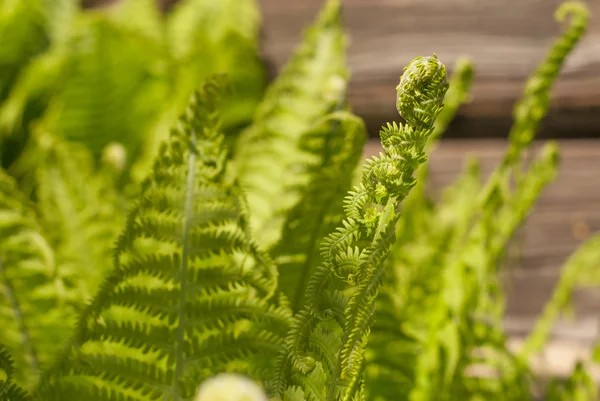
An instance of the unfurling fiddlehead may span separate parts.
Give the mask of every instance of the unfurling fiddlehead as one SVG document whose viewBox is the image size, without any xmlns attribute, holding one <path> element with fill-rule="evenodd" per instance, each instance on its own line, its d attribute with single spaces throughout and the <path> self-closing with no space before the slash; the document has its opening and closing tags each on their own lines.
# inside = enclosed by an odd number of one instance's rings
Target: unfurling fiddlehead
<svg viewBox="0 0 600 401">
<path fill-rule="evenodd" d="M 363 398 L 362 370 L 364 357 L 364 350 L 372 322 L 375 302 L 384 270 L 384 262 L 395 239 L 396 223 L 400 217 L 399 205 L 415 184 L 413 173 L 426 158 L 424 151 L 425 145 L 434 128 L 435 119 L 443 107 L 443 99 L 448 86 L 445 67 L 435 56 L 418 57 L 407 66 L 397 88 L 397 109 L 407 124 L 388 124 L 380 132 L 384 152 L 369 160 L 363 167 L 362 181 L 345 199 L 345 219 L 341 227 L 326 237 L 321 248 L 323 262 L 312 276 L 307 289 L 305 307 L 298 313 L 286 341 L 286 349 L 279 360 L 271 392 L 282 396 L 284 400 L 320 399 L 325 400 L 350 400 Z"/>
<path fill-rule="evenodd" d="M 530 144 L 534 137 L 540 122 L 546 114 L 549 107 L 551 87 L 558 76 L 566 58 L 580 40 L 588 25 L 589 12 L 584 3 L 576 1 L 562 3 L 556 10 L 555 17 L 557 21 L 562 21 L 568 16 L 572 17 L 569 26 L 562 35 L 556 40 L 546 58 L 527 81 L 523 97 L 515 107 L 514 114 L 515 121 L 509 135 L 511 143 L 511 148 L 505 159 L 504 164 L 509 164 L 519 157 L 521 151 Z"/>
</svg>

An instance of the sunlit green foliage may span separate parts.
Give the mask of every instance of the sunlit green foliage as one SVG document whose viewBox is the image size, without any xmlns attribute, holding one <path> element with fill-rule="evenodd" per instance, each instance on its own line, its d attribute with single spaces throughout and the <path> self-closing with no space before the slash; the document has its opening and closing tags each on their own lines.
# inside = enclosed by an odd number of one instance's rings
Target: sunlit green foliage
<svg viewBox="0 0 600 401">
<path fill-rule="evenodd" d="M 523 160 L 548 109 L 551 86 L 588 25 L 587 7 L 576 1 L 559 6 L 557 18 L 571 17 L 568 26 L 528 81 L 518 104 L 504 159 L 484 182 L 476 160 L 469 161 L 460 177 L 437 198 L 428 193 L 428 155 L 468 96 L 475 70 L 469 59 L 459 59 L 450 75 L 438 56 L 418 57 L 407 65 L 398 83 L 396 105 L 403 122 L 390 122 L 379 131 L 383 152 L 360 164 L 366 133 L 363 121 L 351 112 L 347 97 L 348 75 L 340 0 L 328 0 L 281 73 L 262 94 L 264 79 L 257 51 L 258 10 L 251 0 L 182 0 L 168 15 L 161 15 L 152 0 L 126 0 L 106 9 L 81 11 L 74 0 L 32 1 L 29 9 L 14 0 L 0 1 L 0 31 L 12 40 L 0 53 L 0 131 L 3 169 L 0 174 L 0 401 L 51 400 L 126 401 L 226 401 L 493 400 L 533 401 L 536 378 L 528 359 L 546 345 L 551 325 L 567 304 L 571 291 L 585 279 L 593 283 L 600 260 L 599 236 L 588 239 L 567 262 L 553 296 L 521 351 L 510 350 L 503 327 L 504 295 L 500 278 L 507 245 L 559 168 L 559 148 L 548 142 L 530 164 Z M 568 378 L 554 378 L 546 388 L 546 400 L 593 401 L 598 395 L 587 363 L 581 361 Z"/>
<path fill-rule="evenodd" d="M 150 167 L 158 145 L 165 137 L 164 132 L 184 109 L 192 92 L 205 78 L 215 73 L 229 73 L 237 96 L 231 98 L 224 112 L 224 128 L 232 135 L 249 123 L 266 84 L 266 76 L 258 52 L 259 13 L 254 0 L 230 1 L 183 0 L 167 15 L 161 15 L 154 0 L 124 0 L 109 8 L 81 10 L 77 0 L 44 1 L 36 0 L 29 7 L 23 2 L 5 1 L 6 22 L 0 21 L 0 29 L 4 29 L 3 42 L 16 45 L 0 52 L 0 61 L 13 71 L 2 75 L 8 82 L 0 103 L 0 137 L 9 142 L 3 149 L 2 163 L 6 167 L 13 162 L 30 134 L 32 124 L 41 120 L 52 135 L 85 144 L 97 159 L 105 146 L 114 142 L 120 142 L 127 151 L 127 163 L 135 163 L 140 157 L 140 168 L 131 172 L 138 178 L 144 177 L 138 170 Z M 21 39 L 32 46 L 18 46 Z M 18 31 L 11 24 L 23 25 Z"/>
</svg>

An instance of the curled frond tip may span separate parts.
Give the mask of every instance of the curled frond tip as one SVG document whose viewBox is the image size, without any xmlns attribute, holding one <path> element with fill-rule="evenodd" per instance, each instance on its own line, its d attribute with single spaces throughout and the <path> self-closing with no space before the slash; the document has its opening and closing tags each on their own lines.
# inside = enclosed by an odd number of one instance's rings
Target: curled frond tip
<svg viewBox="0 0 600 401">
<path fill-rule="evenodd" d="M 442 109 L 444 96 L 449 85 L 447 79 L 447 73 L 445 65 L 438 59 L 436 53 L 432 56 L 420 57 L 415 58 L 405 67 L 404 72 L 397 87 L 397 109 L 399 113 L 406 121 L 410 125 L 416 128 L 426 129 L 432 126 L 437 116 Z"/>
</svg>

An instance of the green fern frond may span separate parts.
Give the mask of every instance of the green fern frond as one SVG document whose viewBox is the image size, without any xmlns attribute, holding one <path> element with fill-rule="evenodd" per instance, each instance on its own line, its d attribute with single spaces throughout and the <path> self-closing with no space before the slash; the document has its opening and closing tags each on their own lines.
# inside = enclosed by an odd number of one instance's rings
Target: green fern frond
<svg viewBox="0 0 600 401">
<path fill-rule="evenodd" d="M 227 170 L 227 150 L 222 146 L 224 138 L 220 127 L 219 102 L 226 84 L 222 77 L 214 77 L 193 97 L 187 111 L 171 134 L 171 140 L 162 146 L 151 175 L 144 183 L 141 195 L 130 213 L 125 229 L 117 242 L 114 270 L 102 284 L 96 296 L 80 317 L 77 332 L 64 358 L 58 359 L 55 369 L 48 371 L 40 391 L 44 399 L 89 399 L 174 400 L 190 400 L 201 380 L 222 372 L 240 372 L 262 379 L 264 368 L 255 360 L 267 361 L 279 351 L 291 317 L 289 310 L 270 300 L 276 289 L 276 268 L 267 255 L 260 251 L 248 235 L 246 207 L 241 191 Z"/>
<path fill-rule="evenodd" d="M 224 100 L 222 115 L 223 129 L 227 134 L 226 143 L 230 145 L 242 129 L 250 123 L 255 109 L 266 87 L 267 76 L 260 54 L 259 34 L 261 18 L 258 2 L 254 0 L 224 0 L 217 2 L 209 0 L 185 0 L 178 2 L 167 18 L 165 30 L 171 54 L 179 69 L 179 93 L 177 102 L 186 101 L 189 96 L 189 88 L 195 88 L 210 74 L 227 73 L 236 96 Z"/>
<path fill-rule="evenodd" d="M 159 99 L 164 99 L 167 92 L 160 73 L 160 49 L 158 44 L 127 27 L 118 24 L 102 14 L 81 14 L 73 33 L 64 67 L 63 79 L 53 95 L 44 117 L 46 128 L 51 132 L 68 140 L 84 143 L 98 159 L 105 146 L 115 141 L 124 144 L 132 160 L 136 158 L 140 150 L 143 133 L 158 112 Z"/>
<path fill-rule="evenodd" d="M 475 316 L 480 315 L 499 326 L 504 307 L 500 285 L 496 275 L 506 244 L 526 217 L 545 186 L 556 176 L 557 156 L 554 145 L 548 145 L 527 172 L 516 174 L 516 188 L 510 190 L 511 167 L 516 167 L 522 151 L 531 144 L 531 138 L 525 140 L 522 133 L 534 133 L 548 106 L 543 100 L 555 78 L 560 65 L 582 33 L 585 20 L 579 19 L 567 32 L 530 80 L 524 98 L 519 106 L 510 146 L 502 163 L 481 189 L 478 177 L 465 175 L 445 195 L 456 194 L 436 204 L 425 197 L 423 186 L 405 205 L 407 212 L 399 227 L 399 242 L 391 262 L 395 267 L 385 290 L 388 296 L 381 299 L 380 307 L 387 319 L 382 326 L 376 326 L 371 349 L 373 360 L 382 359 L 384 353 L 390 353 L 403 362 L 404 374 L 379 376 L 388 383 L 380 383 L 376 378 L 369 383 L 370 396 L 390 395 L 393 387 L 411 382 L 412 391 L 405 395 L 406 399 L 434 399 L 440 393 L 463 398 L 466 394 L 485 396 L 501 390 L 484 387 L 485 380 L 475 380 L 479 385 L 462 388 L 464 374 L 471 366 L 492 364 L 493 359 L 471 359 L 469 350 L 477 350 L 485 338 L 475 341 L 473 334 L 476 326 L 467 323 Z M 509 399 L 521 399 L 528 391 L 526 367 L 516 358 L 507 358 L 501 374 L 490 383 L 512 389 L 503 393 Z M 439 336 L 447 327 L 456 327 L 459 331 L 459 343 L 454 346 L 463 350 L 461 358 L 451 363 L 442 358 L 453 346 L 443 346 L 449 335 Z M 496 355 L 508 355 L 505 343 L 499 342 L 492 347 Z M 386 371 L 384 366 L 372 365 L 369 373 L 371 377 Z M 531 90 L 540 79 L 544 79 L 543 90 Z M 457 380 L 436 382 L 435 378 L 451 377 L 456 374 Z M 408 339 L 392 341 L 397 330 Z M 435 266 L 444 266 L 442 272 L 434 273 Z M 439 316 L 437 323 L 431 316 Z M 469 187 L 461 188 L 470 181 Z"/>
<path fill-rule="evenodd" d="M 473 64 L 468 58 L 459 58 L 454 65 L 454 71 L 449 81 L 449 87 L 444 100 L 444 108 L 436 119 L 433 132 L 426 145 L 426 153 L 430 154 L 441 136 L 445 131 L 461 105 L 467 101 L 473 80 Z M 430 223 L 423 220 L 430 219 L 433 208 L 433 203 L 426 193 L 429 180 L 429 164 L 426 160 L 417 171 L 417 182 L 410 194 L 403 203 L 403 208 L 411 212 L 403 214 L 398 225 L 398 244 L 404 243 L 403 237 L 412 238 L 417 232 L 424 231 L 424 225 Z M 465 204 L 460 202 L 453 202 L 451 206 L 447 207 L 448 213 L 445 215 L 456 216 L 454 207 L 464 208 Z M 465 188 L 456 188 L 456 194 L 465 194 Z M 433 232 L 440 233 L 439 221 L 437 221 L 436 228 Z M 462 198 L 468 200 L 474 193 L 469 191 L 471 195 L 467 195 Z M 465 177 L 470 183 L 474 180 Z"/>
<path fill-rule="evenodd" d="M 66 58 L 63 48 L 58 47 L 39 55 L 23 67 L 7 98 L 0 106 L 0 136 L 11 137 L 21 137 L 19 142 L 25 142 L 30 122 L 38 118 L 42 115 L 48 101 L 49 94 L 62 79 L 62 75 Z M 3 156 L 3 164 L 8 167 L 16 156 L 8 154 Z"/>
<path fill-rule="evenodd" d="M 0 401 L 33 401 L 34 399 L 29 393 L 17 385 L 13 383 L 11 383 L 4 393 L 0 393 Z"/>
<path fill-rule="evenodd" d="M 236 96 L 224 100 L 222 113 L 223 129 L 227 134 L 226 143 L 230 145 L 242 129 L 250 123 L 255 109 L 263 94 L 267 84 L 267 76 L 260 54 L 259 34 L 261 18 L 258 2 L 254 0 L 226 0 L 215 2 L 208 0 L 183 0 L 178 3 L 167 18 L 166 25 L 167 39 L 173 58 L 179 65 L 179 87 L 184 91 L 180 91 L 177 102 L 186 101 L 189 96 L 189 88 L 197 87 L 206 76 L 215 73 L 226 73 L 230 78 L 232 87 Z"/>
<path fill-rule="evenodd" d="M 593 401 L 598 399 L 598 391 L 597 384 L 587 371 L 584 363 L 578 362 L 571 375 L 563 382 L 558 379 L 553 379 L 550 384 L 545 395 L 545 399 L 549 401 Z"/>
<path fill-rule="evenodd" d="M 520 225 L 546 185 L 555 177 L 557 164 L 556 149 L 550 144 L 521 179 L 514 192 L 507 198 L 489 197 L 488 203 L 475 207 L 473 202 L 479 189 L 477 170 L 473 170 L 473 177 L 465 175 L 458 185 L 451 187 L 446 202 L 438 205 L 420 229 L 413 233 L 414 238 L 395 251 L 392 261 L 394 269 L 386 292 L 389 300 L 379 305 L 386 319 L 376 326 L 370 348 L 372 365 L 369 371 L 370 379 L 368 389 L 371 396 L 384 395 L 391 396 L 394 386 L 407 385 L 412 389 L 403 399 L 428 400 L 439 399 L 438 394 L 447 394 L 447 399 L 487 395 L 500 392 L 508 399 L 521 400 L 528 391 L 528 373 L 523 365 L 508 352 L 505 341 L 493 327 L 500 327 L 504 304 L 499 293 L 498 269 L 505 245 Z M 378 366 L 379 361 L 395 357 L 399 375 L 382 375 L 389 365 Z M 470 373 L 475 367 L 497 372 L 490 380 L 478 377 L 469 378 Z M 484 358 L 476 357 L 482 346 L 487 347 Z M 410 238 L 410 232 L 404 232 L 403 240 Z M 456 214 L 450 218 L 444 216 L 452 211 Z M 482 325 L 479 317 L 483 317 L 487 323 Z"/>
<path fill-rule="evenodd" d="M 557 39 L 549 51 L 545 59 L 527 81 L 522 98 L 514 107 L 514 123 L 509 134 L 511 147 L 504 160 L 505 165 L 511 163 L 519 157 L 521 150 L 528 146 L 534 138 L 539 125 L 549 108 L 551 87 L 559 74 L 566 58 L 572 51 L 586 31 L 589 18 L 589 12 L 585 3 L 578 1 L 566 1 L 557 8 L 555 15 L 557 21 L 561 21 L 570 16 L 569 25 L 560 38 Z"/>
<path fill-rule="evenodd" d="M 136 180 L 144 177 L 147 169 L 151 166 L 160 143 L 167 139 L 166 134 L 186 106 L 193 89 L 198 87 L 205 78 L 215 73 L 226 73 L 230 78 L 235 95 L 223 100 L 223 105 L 221 110 L 223 130 L 226 134 L 225 144 L 231 148 L 241 130 L 250 124 L 256 107 L 264 92 L 267 82 L 267 75 L 260 55 L 259 44 L 260 13 L 255 0 L 225 0 L 217 2 L 206 0 L 181 0 L 164 18 L 160 27 L 162 35 L 161 40 L 164 56 L 159 70 L 163 72 L 163 79 L 169 84 L 169 93 L 168 102 L 164 103 L 160 115 L 146 134 L 140 157 L 135 165 L 132 174 Z M 145 2 L 145 0 L 127 0 L 131 2 Z"/>
<path fill-rule="evenodd" d="M 389 124 L 380 131 L 384 151 L 380 156 L 372 158 L 364 165 L 361 184 L 350 192 L 345 202 L 346 220 L 323 241 L 321 249 L 323 262 L 312 276 L 306 292 L 306 305 L 296 317 L 287 339 L 284 356 L 279 360 L 270 390 L 274 395 L 282 395 L 291 388 L 300 388 L 304 393 L 322 400 L 351 400 L 364 398 L 363 387 L 364 353 L 372 322 L 375 303 L 385 269 L 384 263 L 393 243 L 399 214 L 398 207 L 414 185 L 413 173 L 425 159 L 424 150 L 427 140 L 433 129 L 435 118 L 443 108 L 443 97 L 448 87 L 445 67 L 434 57 L 418 57 L 407 66 L 398 86 L 397 108 L 408 124 Z M 333 341 L 328 341 L 329 353 L 323 352 L 323 346 L 313 341 L 329 337 L 312 335 L 319 331 L 330 333 L 329 338 L 341 337 L 341 346 L 336 349 Z M 332 348 L 336 356 L 333 367 L 327 362 Z"/>
<path fill-rule="evenodd" d="M 534 354 L 540 351 L 547 342 L 552 325 L 559 316 L 560 312 L 564 310 L 567 306 L 572 292 L 575 288 L 579 278 L 583 274 L 589 269 L 594 270 L 600 268 L 600 235 L 596 235 L 582 243 L 579 247 L 568 259 L 561 271 L 561 276 L 551 298 L 547 303 L 541 315 L 519 354 L 520 357 L 525 360 Z"/>
<path fill-rule="evenodd" d="M 95 294 L 97 287 L 110 269 L 114 244 L 124 221 L 126 204 L 121 195 L 117 193 L 113 175 L 97 166 L 91 153 L 83 144 L 71 143 L 46 132 L 42 126 L 35 130 L 21 156 L 11 170 L 12 174 L 19 179 L 21 188 L 35 200 L 35 207 L 41 224 L 48 240 L 55 252 L 56 273 L 67 286 L 70 301 L 74 307 L 80 308 Z"/>
<path fill-rule="evenodd" d="M 311 178 L 311 166 L 327 163 L 326 153 L 318 153 L 304 145 L 310 130 L 328 114 L 345 108 L 345 95 L 348 76 L 345 65 L 345 39 L 340 17 L 340 0 L 329 0 L 312 26 L 307 29 L 302 42 L 265 94 L 254 115 L 254 124 L 241 134 L 236 146 L 235 159 L 240 180 L 246 191 L 251 212 L 251 226 L 265 249 L 271 247 L 280 237 L 283 226 L 290 210 L 297 206 Z M 328 135 L 341 135 L 338 130 Z"/>
<path fill-rule="evenodd" d="M 65 332 L 69 331 L 73 311 L 67 303 L 65 284 L 57 274 L 53 251 L 45 238 L 40 234 L 42 230 L 37 221 L 30 202 L 18 189 L 13 179 L 2 172 L 0 178 L 0 258 L 0 325 L 2 329 L 0 340 L 16 361 L 14 382 L 29 389 L 37 380 L 41 368 L 48 364 L 51 356 L 58 349 Z"/>
<path fill-rule="evenodd" d="M 17 157 L 27 137 L 28 124 L 42 115 L 47 103 L 49 94 L 59 80 L 60 65 L 64 59 L 64 47 L 71 32 L 73 18 L 79 8 L 78 0 L 59 0 L 53 1 L 33 0 L 26 2 L 4 1 L 0 7 L 0 35 L 6 44 L 0 51 L 0 136 L 7 140 L 3 145 L 1 158 L 3 167 L 7 168 Z M 7 56 L 12 61 L 6 60 Z"/>
</svg>

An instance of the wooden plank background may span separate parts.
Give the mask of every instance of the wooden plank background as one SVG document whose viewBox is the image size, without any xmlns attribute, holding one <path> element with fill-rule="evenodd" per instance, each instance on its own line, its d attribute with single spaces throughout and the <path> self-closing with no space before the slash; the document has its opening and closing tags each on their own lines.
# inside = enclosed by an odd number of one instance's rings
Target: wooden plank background
<svg viewBox="0 0 600 401">
<path fill-rule="evenodd" d="M 553 14 L 560 0 L 430 0 L 426 1 L 406 0 L 343 0 L 344 21 L 350 40 L 348 55 L 352 76 L 350 88 L 351 103 L 356 113 L 365 118 L 371 133 L 376 133 L 383 122 L 398 118 L 394 107 L 395 87 L 403 67 L 416 56 L 436 53 L 450 69 L 457 58 L 465 54 L 474 61 L 476 72 L 471 103 L 462 109 L 459 117 L 448 132 L 448 136 L 473 137 L 505 137 L 510 126 L 512 106 L 521 93 L 525 80 L 543 58 L 555 37 L 560 34 L 562 26 L 555 21 Z M 569 57 L 553 92 L 552 110 L 541 133 L 541 137 L 600 137 L 600 13 L 600 1 L 588 0 L 591 16 L 588 33 Z M 303 28 L 310 24 L 323 4 L 323 0 L 284 1 L 280 0 L 259 0 L 264 18 L 263 37 L 263 53 L 270 64 L 272 75 L 278 71 L 300 39 Z"/>
</svg>

